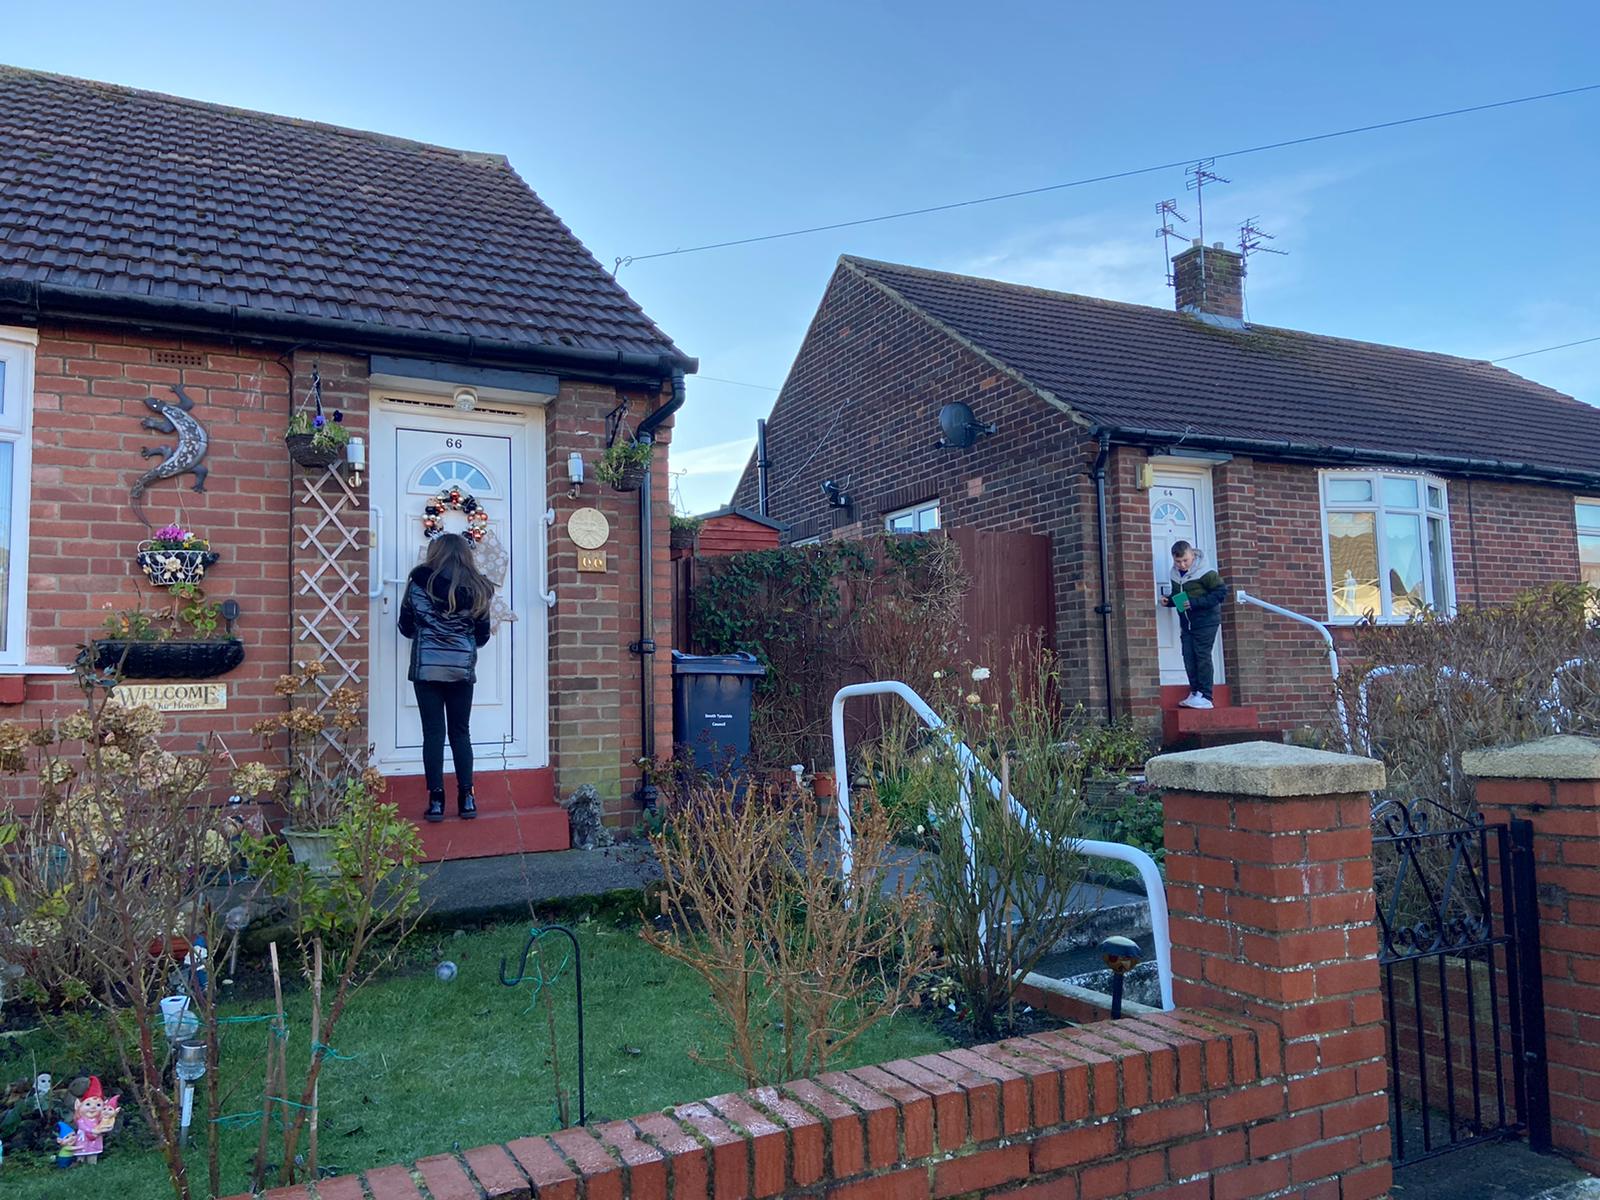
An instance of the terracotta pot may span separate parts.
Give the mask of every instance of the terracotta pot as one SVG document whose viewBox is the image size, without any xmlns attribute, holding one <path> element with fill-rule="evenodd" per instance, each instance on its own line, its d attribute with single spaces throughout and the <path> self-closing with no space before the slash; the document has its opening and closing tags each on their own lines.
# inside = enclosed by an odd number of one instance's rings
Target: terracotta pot
<svg viewBox="0 0 1600 1200">
<path fill-rule="evenodd" d="M 812 784 L 813 794 L 818 798 L 834 798 L 837 794 L 835 778 L 832 772 L 817 772 L 813 775 Z"/>
</svg>

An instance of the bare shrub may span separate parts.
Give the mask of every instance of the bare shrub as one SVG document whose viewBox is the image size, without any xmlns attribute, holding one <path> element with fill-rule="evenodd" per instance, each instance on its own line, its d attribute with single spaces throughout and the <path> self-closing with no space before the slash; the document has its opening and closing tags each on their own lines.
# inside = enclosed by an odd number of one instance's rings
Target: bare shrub
<svg viewBox="0 0 1600 1200">
<path fill-rule="evenodd" d="M 1344 669 L 1338 682 L 1356 749 L 1381 759 L 1389 770 L 1388 793 L 1397 796 L 1426 796 L 1464 812 L 1473 807 L 1472 788 L 1462 771 L 1462 755 L 1470 749 L 1510 744 L 1555 733 L 1600 733 L 1600 630 L 1592 621 L 1599 598 L 1592 588 L 1575 584 L 1557 584 L 1526 593 L 1508 604 L 1463 610 L 1451 618 L 1427 611 L 1403 625 L 1364 624 L 1356 629 L 1355 664 Z"/>
<path fill-rule="evenodd" d="M 725 1064 L 751 1086 L 821 1073 L 867 1029 L 913 1002 L 915 978 L 931 960 L 928 922 L 922 901 L 902 886 L 892 887 L 891 840 L 886 816 L 871 804 L 856 815 L 853 878 L 842 880 L 834 835 L 809 798 L 796 790 L 743 790 L 720 782 L 691 785 L 672 808 L 667 828 L 652 840 L 663 870 L 662 895 L 665 928 L 644 930 L 645 940 L 699 974 L 727 1030 Z"/>
<path fill-rule="evenodd" d="M 1081 897 L 1073 896 L 1084 875 L 1084 860 L 1075 843 L 1082 836 L 1084 756 L 1073 736 L 1078 714 L 1064 713 L 1059 703 L 1059 676 L 1055 658 L 1032 637 L 1017 642 L 1009 672 L 1009 704 L 985 695 L 983 668 L 968 673 L 965 693 L 944 704 L 945 730 L 903 750 L 886 743 L 887 762 L 874 778 L 895 780 L 900 805 L 909 803 L 932 820 L 933 851 L 923 856 L 918 882 L 928 895 L 935 918 L 935 936 L 955 975 L 974 1034 L 990 1038 L 1013 1021 L 1016 990 L 1023 978 L 1086 917 Z M 1031 819 L 1025 823 L 1013 809 L 1014 801 Z"/>
<path fill-rule="evenodd" d="M 125 1083 L 158 1144 L 176 1197 L 187 1200 L 194 1191 L 179 1145 L 180 1094 L 169 1070 L 171 1054 L 158 1001 L 176 981 L 189 995 L 207 1035 L 207 1111 L 216 1116 L 215 972 L 204 972 L 193 947 L 220 944 L 223 922 L 206 897 L 238 831 L 224 808 L 210 803 L 206 794 L 215 758 L 208 749 L 179 756 L 160 746 L 161 715 L 153 709 L 113 703 L 101 680 L 85 673 L 85 708 L 51 725 L 0 724 L 0 769 L 34 778 L 39 798 L 31 814 L 6 819 L 20 827 L 9 871 L 15 911 L 0 927 L 0 958 L 24 967 L 29 985 L 42 1003 L 101 1012 L 128 1035 L 111 1038 Z M 210 1196 L 220 1194 L 216 1124 L 206 1121 Z"/>
</svg>

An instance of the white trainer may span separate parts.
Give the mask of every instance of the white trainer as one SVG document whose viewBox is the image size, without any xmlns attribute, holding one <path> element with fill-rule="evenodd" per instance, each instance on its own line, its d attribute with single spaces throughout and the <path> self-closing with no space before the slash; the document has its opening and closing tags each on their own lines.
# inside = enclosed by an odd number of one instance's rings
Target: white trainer
<svg viewBox="0 0 1600 1200">
<path fill-rule="evenodd" d="M 1179 707 L 1193 708 L 1198 707 L 1196 702 L 1204 698 L 1197 692 L 1191 692 L 1182 700 L 1178 702 Z"/>
<path fill-rule="evenodd" d="M 1205 696 L 1197 694 L 1191 698 L 1189 707 L 1202 710 L 1209 710 L 1214 708 L 1213 701 Z"/>
</svg>

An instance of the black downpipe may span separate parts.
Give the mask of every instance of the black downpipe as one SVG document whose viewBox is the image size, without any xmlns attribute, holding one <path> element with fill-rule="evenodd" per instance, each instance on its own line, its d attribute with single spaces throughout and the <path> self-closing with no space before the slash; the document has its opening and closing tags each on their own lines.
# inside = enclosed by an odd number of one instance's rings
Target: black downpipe
<svg viewBox="0 0 1600 1200">
<path fill-rule="evenodd" d="M 757 419 L 757 430 L 756 460 L 758 492 L 758 513 L 763 517 L 768 517 L 768 468 L 767 445 L 767 420 Z"/>
<path fill-rule="evenodd" d="M 1092 472 L 1095 488 L 1098 538 L 1099 602 L 1095 609 L 1101 620 L 1103 666 L 1107 720 L 1114 723 L 1116 715 L 1113 688 L 1113 672 L 1110 616 L 1112 611 L 1108 594 L 1109 562 L 1108 531 L 1106 504 L 1106 465 L 1110 455 L 1110 433 L 1102 431 L 1098 434 L 1099 450 Z"/>
<path fill-rule="evenodd" d="M 652 479 L 648 463 L 640 490 L 640 627 L 638 640 L 630 645 L 630 651 L 638 656 L 640 665 L 641 731 L 641 757 L 648 761 L 655 758 L 653 663 L 656 646 L 654 638 L 653 598 L 653 527 Z M 654 431 L 682 407 L 686 398 L 685 375 L 680 369 L 671 376 L 671 399 L 648 415 L 640 424 L 635 434 L 635 441 L 653 445 Z M 636 798 L 642 808 L 654 812 L 660 795 L 648 772 L 642 772 Z"/>
</svg>

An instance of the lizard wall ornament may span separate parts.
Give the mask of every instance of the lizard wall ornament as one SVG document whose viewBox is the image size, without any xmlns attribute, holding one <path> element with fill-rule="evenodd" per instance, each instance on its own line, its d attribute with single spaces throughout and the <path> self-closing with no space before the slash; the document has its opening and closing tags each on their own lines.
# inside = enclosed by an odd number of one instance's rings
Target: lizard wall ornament
<svg viewBox="0 0 1600 1200">
<path fill-rule="evenodd" d="M 174 446 L 142 447 L 140 453 L 143 458 L 161 457 L 163 461 L 143 474 L 130 490 L 130 500 L 136 516 L 149 529 L 152 523 L 144 516 L 141 500 L 149 486 L 155 482 L 189 473 L 194 475 L 193 491 L 203 494 L 208 470 L 203 461 L 208 449 L 208 436 L 203 426 L 190 414 L 195 405 L 184 393 L 179 383 L 170 387 L 178 399 L 178 404 L 162 402 L 152 396 L 145 399 L 144 404 L 156 415 L 142 419 L 141 427 L 152 432 L 176 434 L 178 440 Z"/>
</svg>

